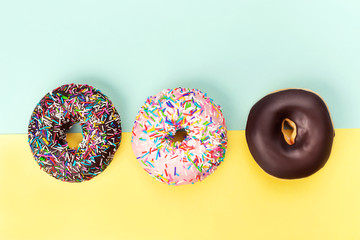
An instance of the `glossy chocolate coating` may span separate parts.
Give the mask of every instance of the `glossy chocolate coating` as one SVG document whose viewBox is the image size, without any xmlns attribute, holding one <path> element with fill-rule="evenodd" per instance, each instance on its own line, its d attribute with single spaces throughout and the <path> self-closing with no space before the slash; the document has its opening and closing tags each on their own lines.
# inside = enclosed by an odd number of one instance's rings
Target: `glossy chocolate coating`
<svg viewBox="0 0 360 240">
<path fill-rule="evenodd" d="M 334 128 L 326 105 L 320 97 L 312 92 L 300 89 L 288 89 L 272 93 L 259 100 L 251 109 L 248 118 L 246 128 L 246 138 L 249 149 L 253 157 L 258 164 L 264 171 L 273 176 L 286 179 L 293 179 L 306 177 L 316 172 L 324 166 L 330 156 L 334 135 Z M 282 121 L 287 118 L 295 122 L 297 129 L 297 133 L 294 145 L 289 145 L 285 140 L 282 131 Z"/>
</svg>

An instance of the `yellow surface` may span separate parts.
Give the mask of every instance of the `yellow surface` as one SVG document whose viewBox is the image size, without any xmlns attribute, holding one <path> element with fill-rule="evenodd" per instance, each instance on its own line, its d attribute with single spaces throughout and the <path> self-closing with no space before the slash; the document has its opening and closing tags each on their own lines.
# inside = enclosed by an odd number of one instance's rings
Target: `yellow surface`
<svg viewBox="0 0 360 240">
<path fill-rule="evenodd" d="M 52 178 L 39 169 L 31 154 L 26 135 L 0 135 L 0 239 L 174 239 L 360 239 L 360 142 L 360 129 L 350 130 L 337 130 L 331 157 L 325 167 L 315 174 L 305 179 L 287 181 L 274 178 L 263 172 L 252 159 L 245 141 L 244 131 L 229 131 L 229 144 L 225 160 L 213 174 L 200 183 L 176 187 L 163 184 L 151 178 L 137 162 L 132 152 L 130 141 L 131 133 L 124 133 L 121 145 L 109 167 L 101 174 L 89 182 L 79 183 L 65 183 Z"/>
</svg>

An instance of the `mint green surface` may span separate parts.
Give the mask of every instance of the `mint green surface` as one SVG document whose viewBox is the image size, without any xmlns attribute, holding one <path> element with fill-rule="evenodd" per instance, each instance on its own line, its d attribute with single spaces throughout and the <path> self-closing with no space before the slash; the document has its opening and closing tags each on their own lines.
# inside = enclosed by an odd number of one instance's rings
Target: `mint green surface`
<svg viewBox="0 0 360 240">
<path fill-rule="evenodd" d="M 139 109 L 149 95 L 153 95 L 165 88 L 184 87 L 197 88 L 205 92 L 222 107 L 229 130 L 240 130 L 245 128 L 248 113 L 253 104 L 266 94 L 277 89 L 294 87 L 307 88 L 319 93 L 328 104 L 336 128 L 360 128 L 360 97 L 358 93 L 360 78 L 360 1 L 330 0 L 291 1 L 287 0 L 262 1 L 258 0 L 250 1 L 231 0 L 225 1 L 196 0 L 120 1 L 67 1 L 36 1 L 1 1 L 0 6 L 0 107 L 1 111 L 0 133 L 26 133 L 29 119 L 34 107 L 46 93 L 65 83 L 86 83 L 98 88 L 110 98 L 121 115 L 123 130 L 129 132 Z"/>
</svg>

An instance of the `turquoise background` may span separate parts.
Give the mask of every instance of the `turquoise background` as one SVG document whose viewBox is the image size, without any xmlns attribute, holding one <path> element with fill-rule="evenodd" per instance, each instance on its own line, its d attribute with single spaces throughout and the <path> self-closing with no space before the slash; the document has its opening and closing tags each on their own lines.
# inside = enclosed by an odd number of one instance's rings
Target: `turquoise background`
<svg viewBox="0 0 360 240">
<path fill-rule="evenodd" d="M 13 1 L 0 2 L 0 107 L 1 111 L 0 133 L 26 133 L 29 119 L 36 104 L 48 92 L 65 83 L 86 83 L 98 88 L 111 99 L 122 117 L 123 130 L 129 132 L 139 109 L 149 95 L 153 95 L 165 88 L 183 87 L 198 88 L 209 95 L 222 107 L 229 130 L 243 130 L 245 126 L 249 110 L 255 102 L 266 94 L 280 88 L 298 87 L 311 89 L 319 93 L 328 104 L 336 128 L 360 128 L 359 94 L 360 66 L 360 1 L 307 0 L 303 1 L 275 0 L 253 0 L 249 1 L 229 0 L 213 1 L 209 0 L 107 1 L 74 0 L 52 1 Z"/>
</svg>

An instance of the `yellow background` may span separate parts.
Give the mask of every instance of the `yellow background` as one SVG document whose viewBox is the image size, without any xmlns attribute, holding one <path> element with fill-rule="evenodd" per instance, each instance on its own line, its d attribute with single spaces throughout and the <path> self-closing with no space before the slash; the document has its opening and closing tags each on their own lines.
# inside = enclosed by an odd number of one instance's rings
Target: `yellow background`
<svg viewBox="0 0 360 240">
<path fill-rule="evenodd" d="M 78 184 L 58 181 L 39 169 L 31 154 L 26 135 L 0 135 L 0 239 L 176 239 L 360 239 L 360 154 L 358 140 L 360 136 L 360 129 L 337 129 L 332 154 L 326 166 L 315 174 L 305 179 L 287 181 L 274 178 L 263 172 L 251 157 L 246 144 L 244 131 L 228 131 L 229 143 L 225 160 L 213 174 L 200 183 L 176 187 L 163 184 L 150 177 L 137 162 L 132 152 L 130 141 L 131 133 L 124 133 L 120 148 L 116 153 L 114 160 L 104 172 L 90 181 Z M 81 134 L 74 134 L 68 138 L 81 139 Z"/>
</svg>

